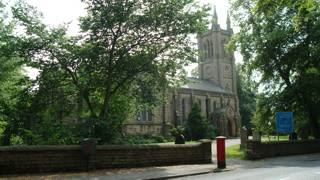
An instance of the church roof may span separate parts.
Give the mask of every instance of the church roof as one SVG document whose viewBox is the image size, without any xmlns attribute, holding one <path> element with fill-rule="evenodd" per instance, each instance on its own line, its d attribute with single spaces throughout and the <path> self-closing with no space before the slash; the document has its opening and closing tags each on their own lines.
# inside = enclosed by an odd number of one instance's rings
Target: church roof
<svg viewBox="0 0 320 180">
<path fill-rule="evenodd" d="M 204 91 L 220 93 L 229 94 L 231 93 L 227 91 L 226 90 L 210 81 L 196 78 L 188 77 L 189 82 L 181 87 L 181 88 L 188 89 L 200 90 Z"/>
</svg>

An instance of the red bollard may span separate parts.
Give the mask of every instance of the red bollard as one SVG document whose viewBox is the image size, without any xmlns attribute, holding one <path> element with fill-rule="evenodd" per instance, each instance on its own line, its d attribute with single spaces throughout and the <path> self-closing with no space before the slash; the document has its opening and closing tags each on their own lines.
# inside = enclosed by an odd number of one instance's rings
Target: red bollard
<svg viewBox="0 0 320 180">
<path fill-rule="evenodd" d="M 225 169 L 226 167 L 225 149 L 225 141 L 226 137 L 222 136 L 218 136 L 217 138 L 216 136 L 216 143 L 217 147 L 216 145 L 217 153 L 217 165 L 219 169 Z"/>
</svg>

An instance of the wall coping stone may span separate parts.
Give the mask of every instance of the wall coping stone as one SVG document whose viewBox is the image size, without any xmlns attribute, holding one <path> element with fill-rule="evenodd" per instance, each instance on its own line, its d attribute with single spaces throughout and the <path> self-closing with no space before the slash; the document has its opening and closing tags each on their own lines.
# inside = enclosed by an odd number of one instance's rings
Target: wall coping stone
<svg viewBox="0 0 320 180">
<path fill-rule="evenodd" d="M 49 151 L 54 150 L 52 151 L 67 150 L 81 150 L 81 145 L 38 145 L 34 146 L 0 146 L 0 152 L 9 151 Z"/>
</svg>

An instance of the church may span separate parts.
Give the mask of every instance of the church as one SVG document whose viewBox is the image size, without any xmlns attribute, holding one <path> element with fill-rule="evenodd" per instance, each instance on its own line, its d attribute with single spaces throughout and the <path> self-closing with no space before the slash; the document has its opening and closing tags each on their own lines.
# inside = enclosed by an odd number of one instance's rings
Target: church
<svg viewBox="0 0 320 180">
<path fill-rule="evenodd" d="M 151 110 L 146 110 L 139 113 L 136 119 L 132 119 L 125 124 L 124 131 L 128 134 L 142 134 L 165 135 L 169 132 L 169 128 L 173 126 L 176 127 L 185 124 L 193 103 L 199 103 L 202 115 L 207 118 L 210 123 L 217 129 L 217 135 L 221 135 L 229 137 L 234 137 L 239 135 L 240 120 L 239 107 L 237 93 L 235 67 L 235 61 L 234 54 L 226 51 L 225 46 L 229 41 L 233 33 L 229 15 L 227 16 L 226 25 L 227 29 L 222 29 L 218 23 L 218 18 L 215 7 L 212 22 L 212 28 L 207 32 L 197 36 L 198 49 L 200 53 L 198 66 L 199 78 L 188 78 L 188 83 L 183 85 L 178 89 L 174 89 L 169 91 L 166 103 Z"/>
</svg>

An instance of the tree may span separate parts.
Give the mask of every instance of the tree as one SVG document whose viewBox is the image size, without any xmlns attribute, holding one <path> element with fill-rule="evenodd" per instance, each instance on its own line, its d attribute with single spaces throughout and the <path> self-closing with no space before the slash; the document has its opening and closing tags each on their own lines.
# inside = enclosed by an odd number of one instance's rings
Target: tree
<svg viewBox="0 0 320 180">
<path fill-rule="evenodd" d="M 82 98 L 86 105 L 87 114 L 92 121 L 100 124 L 112 122 L 111 113 L 115 111 L 112 107 L 112 102 L 116 102 L 119 97 L 135 97 L 135 102 L 153 104 L 159 100 L 159 93 L 165 94 L 165 88 L 178 80 L 185 74 L 182 67 L 192 61 L 195 52 L 187 36 L 191 33 L 200 33 L 206 30 L 206 19 L 208 8 L 200 7 L 191 0 L 168 0 L 164 1 L 154 0 L 82 0 L 86 5 L 87 15 L 80 18 L 81 35 L 69 37 L 66 33 L 67 28 L 62 26 L 57 28 L 48 29 L 41 21 L 39 13 L 31 6 L 21 3 L 13 9 L 13 15 L 19 22 L 23 30 L 22 45 L 17 47 L 17 51 L 28 58 L 28 65 L 38 68 L 42 72 L 50 72 L 57 74 L 56 80 L 68 85 L 69 89 Z M 97 132 L 97 123 L 91 123 L 91 132 Z M 39 80 L 44 79 L 41 73 Z"/>
<path fill-rule="evenodd" d="M 10 145 L 10 141 L 13 136 L 19 134 L 19 128 L 22 128 L 26 123 L 23 118 L 24 116 L 22 115 L 28 105 L 28 97 L 27 93 L 30 86 L 30 82 L 22 73 L 23 58 L 18 56 L 14 50 L 17 38 L 13 38 L 14 34 L 15 23 L 7 18 L 7 12 L 5 11 L 6 7 L 2 3 L 0 0 L 0 136 L 1 142 L 0 144 L 5 145 Z"/>
<path fill-rule="evenodd" d="M 192 69 L 191 72 L 191 77 L 198 78 L 199 78 L 199 72 L 198 67 L 196 67 Z"/>
<path fill-rule="evenodd" d="M 209 124 L 208 120 L 204 118 L 201 114 L 201 110 L 200 106 L 197 103 L 193 104 L 193 105 L 187 120 L 186 127 L 187 138 L 190 140 L 197 140 L 207 138 L 214 138 L 215 134 L 215 131 L 213 126 Z"/>
<path fill-rule="evenodd" d="M 311 133 L 315 138 L 320 138 L 319 114 L 317 112 L 320 105 L 320 50 L 320 41 L 319 37 L 320 17 L 320 2 L 316 0 L 290 0 L 286 1 L 256 0 L 252 1 L 246 0 L 232 0 L 233 15 L 240 28 L 240 32 L 235 35 L 234 40 L 235 45 L 239 48 L 244 57 L 245 66 L 254 74 L 261 73 L 261 81 L 267 89 L 267 93 L 273 95 L 267 97 L 278 97 L 274 105 L 283 111 L 294 111 L 295 115 L 302 117 L 302 114 L 307 119 L 311 129 Z"/>
<path fill-rule="evenodd" d="M 241 117 L 241 124 L 242 126 L 246 126 L 248 130 L 251 130 L 252 126 L 250 122 L 252 118 L 256 108 L 256 92 L 254 91 L 255 87 L 255 83 L 246 75 L 246 73 L 241 64 L 237 64 L 236 67 L 237 87 L 237 92 L 239 100 L 239 109 Z"/>
<path fill-rule="evenodd" d="M 275 131 L 275 119 L 273 115 L 275 114 L 275 110 L 273 105 L 273 101 L 270 101 L 270 98 L 263 94 L 260 94 L 257 98 L 257 104 L 256 109 L 254 113 L 254 115 L 251 120 L 251 124 L 252 123 L 254 127 L 254 131 L 258 132 L 262 132 L 265 134 L 269 135 L 274 133 Z"/>
</svg>

